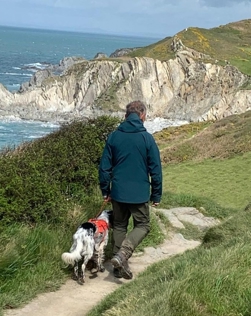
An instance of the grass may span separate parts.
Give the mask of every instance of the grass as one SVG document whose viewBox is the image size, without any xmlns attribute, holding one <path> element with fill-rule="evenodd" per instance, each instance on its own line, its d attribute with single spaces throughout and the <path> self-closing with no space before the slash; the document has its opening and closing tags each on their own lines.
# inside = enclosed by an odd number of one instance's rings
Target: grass
<svg viewBox="0 0 251 316">
<path fill-rule="evenodd" d="M 71 237 L 69 233 L 60 227 L 53 227 L 46 225 L 40 225 L 32 228 L 26 225 L 20 224 L 11 224 L 0 236 L 0 247 L 1 251 L 0 266 L 0 308 L 14 308 L 27 302 L 39 293 L 49 291 L 54 291 L 59 288 L 62 283 L 67 280 L 67 275 L 62 268 L 62 265 L 59 259 L 62 252 L 66 247 L 67 243 Z"/>
<path fill-rule="evenodd" d="M 1 253 L 0 262 L 0 310 L 19 307 L 21 305 L 28 302 L 38 294 L 57 290 L 70 276 L 72 272 L 70 268 L 66 268 L 60 259 L 63 252 L 70 248 L 72 241 L 72 235 L 79 223 L 86 220 L 83 214 L 74 219 L 68 227 L 55 226 L 44 224 L 39 224 L 34 227 L 22 224 L 14 224 L 5 229 L 0 235 L 0 249 Z M 151 231 L 141 244 L 136 249 L 137 252 L 143 251 L 144 247 L 153 246 L 164 241 L 164 234 L 159 228 L 156 217 L 151 215 Z M 106 259 L 111 258 L 112 252 L 110 242 L 106 250 Z M 131 222 L 129 230 L 133 227 Z"/>
<path fill-rule="evenodd" d="M 170 152 L 168 163 L 163 160 L 164 191 L 160 208 L 167 208 L 183 206 L 197 208 L 205 215 L 221 219 L 222 224 L 203 233 L 190 224 L 185 223 L 185 229 L 174 231 L 182 233 L 185 238 L 200 240 L 203 244 L 198 248 L 153 265 L 131 282 L 122 286 L 94 308 L 88 315 L 152 315 L 191 316 L 198 315 L 209 316 L 242 315 L 251 316 L 250 295 L 251 222 L 250 185 L 248 170 L 251 162 L 250 131 L 251 111 L 241 115 L 233 116 L 214 123 L 199 123 L 168 129 L 154 135 L 161 148 L 162 159 Z M 72 235 L 78 224 L 92 214 L 97 213 L 102 203 L 98 189 L 94 195 L 81 201 L 81 206 L 77 202 L 67 213 L 67 223 L 12 224 L 0 229 L 0 315 L 4 309 L 19 307 L 28 302 L 39 293 L 56 290 L 70 277 L 71 271 L 63 266 L 60 259 L 61 253 L 71 246 Z M 162 216 L 160 212 L 156 211 L 151 215 L 151 231 L 135 251 L 143 251 L 144 247 L 157 245 L 163 241 L 164 235 L 159 226 L 164 226 L 168 233 L 173 229 L 167 219 Z M 179 159 L 190 150 L 190 146 L 194 152 L 184 160 Z M 108 259 L 111 255 L 111 243 L 105 252 Z M 172 155 L 175 149 L 177 155 Z"/>
<path fill-rule="evenodd" d="M 102 315 L 140 315 L 199 316 L 251 315 L 250 294 L 251 235 L 250 225 L 251 221 L 250 183 L 248 170 L 251 162 L 250 133 L 250 111 L 242 115 L 229 117 L 218 122 L 205 125 L 198 125 L 195 130 L 191 125 L 164 130 L 154 135 L 161 148 L 162 161 L 166 152 L 170 153 L 168 164 L 163 160 L 164 192 L 161 207 L 165 208 L 181 206 L 197 207 L 204 215 L 220 218 L 222 223 L 218 226 L 210 229 L 203 234 L 190 225 L 184 222 L 186 229 L 179 231 L 187 238 L 201 240 L 202 244 L 199 248 L 192 250 L 152 265 L 137 277 L 134 281 L 122 286 L 90 311 L 89 316 Z M 194 148 L 193 155 L 188 155 L 186 159 L 181 159 L 190 147 Z M 174 148 L 178 154 L 172 155 Z"/>
<path fill-rule="evenodd" d="M 163 170 L 164 176 L 164 188 L 172 192 L 179 193 L 189 194 L 208 198 L 218 203 L 223 207 L 236 208 L 244 208 L 250 200 L 251 185 L 249 173 L 247 171 L 251 163 L 251 152 L 230 159 L 220 160 L 208 160 L 198 163 L 190 162 L 174 165 L 166 165 Z"/>
<path fill-rule="evenodd" d="M 88 314 L 89 316 L 102 315 L 106 316 L 119 315 L 132 315 L 145 316 L 158 315 L 183 316 L 200 316 L 251 315 L 251 309 L 249 301 L 251 291 L 250 287 L 251 277 L 250 271 L 251 259 L 250 233 L 251 215 L 251 206 L 243 216 L 243 211 L 237 212 L 227 223 L 231 227 L 235 234 L 230 233 L 223 238 L 213 247 L 209 242 L 210 238 L 199 248 L 185 252 L 185 253 L 152 265 L 137 277 L 134 281 L 124 285 L 108 296 Z M 223 235 L 225 230 L 232 231 L 225 228 L 226 224 L 222 224 L 221 231 Z M 212 231 L 208 231 L 208 235 L 211 235 L 215 228 L 212 228 Z"/>
<path fill-rule="evenodd" d="M 157 142 L 161 147 L 161 157 L 164 164 L 173 164 L 188 161 L 200 162 L 206 159 L 214 159 L 212 160 L 230 158 L 251 151 L 251 111 L 248 111 L 240 115 L 232 115 L 214 123 L 210 122 L 204 123 L 190 124 L 174 128 L 168 128 L 161 132 L 155 135 Z"/>
</svg>

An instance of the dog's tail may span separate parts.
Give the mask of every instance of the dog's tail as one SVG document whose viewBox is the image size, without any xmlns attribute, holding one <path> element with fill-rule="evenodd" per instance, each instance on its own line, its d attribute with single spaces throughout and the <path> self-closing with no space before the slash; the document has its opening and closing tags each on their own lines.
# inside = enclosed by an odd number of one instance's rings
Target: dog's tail
<svg viewBox="0 0 251 316">
<path fill-rule="evenodd" d="M 70 252 L 64 252 L 61 256 L 62 261 L 68 265 L 73 265 L 74 267 L 75 262 L 79 261 L 82 257 L 81 252 L 82 254 L 83 248 L 83 244 L 80 238 L 80 235 L 76 233 L 73 237 L 74 241 L 72 246 L 70 250 Z"/>
<path fill-rule="evenodd" d="M 81 256 L 79 252 L 75 251 L 71 253 L 70 252 L 66 252 L 62 254 L 61 258 L 65 264 L 66 263 L 68 265 L 73 265 L 74 267 L 75 262 L 79 261 L 81 258 Z"/>
</svg>

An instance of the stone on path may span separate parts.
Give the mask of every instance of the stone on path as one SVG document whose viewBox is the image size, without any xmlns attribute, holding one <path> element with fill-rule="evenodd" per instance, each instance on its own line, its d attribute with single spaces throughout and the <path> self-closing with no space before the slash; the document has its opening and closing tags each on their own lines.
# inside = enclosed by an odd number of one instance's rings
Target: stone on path
<svg viewBox="0 0 251 316">
<path fill-rule="evenodd" d="M 162 212 L 169 220 L 172 226 L 176 228 L 185 228 L 184 224 L 181 222 L 187 222 L 192 224 L 192 225 L 196 226 L 200 229 L 204 230 L 205 229 L 216 225 L 219 224 L 219 220 L 215 219 L 212 217 L 206 217 L 195 208 L 193 207 L 176 207 L 178 208 L 166 209 L 158 209 L 158 211 Z"/>
</svg>

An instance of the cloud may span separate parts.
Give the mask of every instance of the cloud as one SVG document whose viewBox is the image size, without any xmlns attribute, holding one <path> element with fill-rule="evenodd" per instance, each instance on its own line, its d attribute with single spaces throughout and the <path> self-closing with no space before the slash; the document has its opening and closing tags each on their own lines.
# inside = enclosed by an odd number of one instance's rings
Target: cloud
<svg viewBox="0 0 251 316">
<path fill-rule="evenodd" d="M 231 6 L 243 4 L 251 4 L 251 0 L 199 0 L 202 4 L 203 5 L 210 7 L 217 7 L 219 8 Z"/>
</svg>

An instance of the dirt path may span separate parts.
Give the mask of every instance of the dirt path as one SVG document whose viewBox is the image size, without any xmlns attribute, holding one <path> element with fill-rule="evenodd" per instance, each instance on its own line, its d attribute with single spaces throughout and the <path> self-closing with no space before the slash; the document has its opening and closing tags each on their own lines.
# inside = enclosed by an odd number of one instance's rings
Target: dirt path
<svg viewBox="0 0 251 316">
<path fill-rule="evenodd" d="M 106 271 L 103 273 L 99 273 L 96 275 L 86 274 L 86 283 L 82 286 L 73 280 L 69 280 L 57 291 L 38 295 L 37 297 L 28 304 L 22 308 L 13 310 L 9 310 L 4 313 L 4 316 L 42 316 L 46 315 L 51 316 L 81 316 L 85 315 L 99 302 L 108 294 L 115 290 L 124 283 L 131 282 L 131 280 L 117 279 L 112 275 L 112 266 L 110 262 L 105 263 Z M 196 248 L 200 243 L 199 241 L 187 240 L 180 234 L 174 234 L 168 237 L 167 238 L 164 243 L 157 248 L 147 247 L 143 255 L 134 255 L 129 259 L 130 266 L 134 275 L 134 278 L 148 266 L 160 260 L 165 259 L 171 256 L 182 253 L 186 250 Z M 163 210 L 164 214 L 167 210 Z"/>
</svg>

